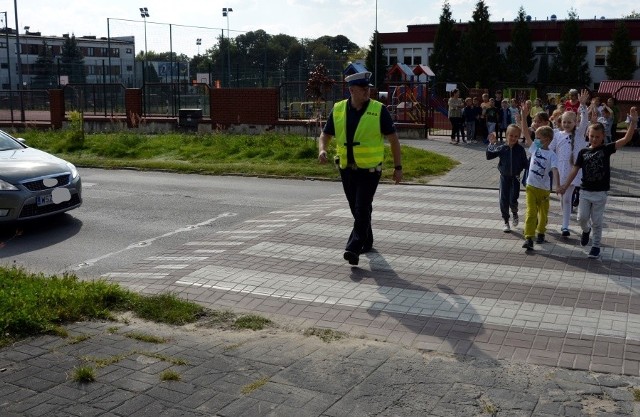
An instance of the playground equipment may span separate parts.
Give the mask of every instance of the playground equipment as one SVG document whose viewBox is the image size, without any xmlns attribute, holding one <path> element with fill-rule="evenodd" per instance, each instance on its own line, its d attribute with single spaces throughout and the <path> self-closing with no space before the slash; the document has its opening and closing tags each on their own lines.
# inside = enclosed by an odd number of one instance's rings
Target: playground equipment
<svg viewBox="0 0 640 417">
<path fill-rule="evenodd" d="M 403 122 L 420 123 L 424 123 L 426 119 L 427 109 L 425 103 L 427 88 L 426 84 L 408 83 L 396 86 L 390 86 L 391 101 L 389 108 L 396 121 Z"/>
</svg>

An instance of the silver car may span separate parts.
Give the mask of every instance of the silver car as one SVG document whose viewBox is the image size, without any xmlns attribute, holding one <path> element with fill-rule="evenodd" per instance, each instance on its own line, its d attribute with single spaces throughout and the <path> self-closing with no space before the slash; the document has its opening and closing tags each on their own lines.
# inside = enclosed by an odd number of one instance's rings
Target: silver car
<svg viewBox="0 0 640 417">
<path fill-rule="evenodd" d="M 82 202 L 81 193 L 81 181 L 78 171 L 74 165 L 64 160 L 42 151 L 29 147 L 23 143 L 23 139 L 16 139 L 0 129 L 0 223 L 38 218 L 65 212 L 80 206 Z"/>
</svg>

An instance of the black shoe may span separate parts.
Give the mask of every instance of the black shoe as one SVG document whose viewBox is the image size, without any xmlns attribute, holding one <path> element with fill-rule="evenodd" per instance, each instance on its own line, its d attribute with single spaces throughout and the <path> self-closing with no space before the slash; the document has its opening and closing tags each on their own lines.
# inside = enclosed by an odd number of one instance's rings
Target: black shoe
<svg viewBox="0 0 640 417">
<path fill-rule="evenodd" d="M 570 236 L 570 232 L 568 228 L 563 228 L 562 227 L 561 232 L 562 237 L 568 237 Z"/>
<path fill-rule="evenodd" d="M 358 265 L 359 261 L 359 255 L 354 252 L 350 251 L 345 251 L 343 256 L 345 260 L 347 260 L 350 265 Z"/>
<path fill-rule="evenodd" d="M 535 243 L 537 244 L 541 244 L 545 242 L 545 235 L 543 234 L 539 234 L 538 233 L 537 238 Z"/>
<path fill-rule="evenodd" d="M 532 250 L 533 250 L 534 246 L 533 241 L 531 238 L 528 238 L 522 246 L 523 249 L 524 247 L 527 251 Z"/>
<path fill-rule="evenodd" d="M 588 258 L 595 259 L 599 257 L 600 253 L 600 249 L 601 248 L 593 246 L 595 247 L 592 247 L 588 255 Z"/>
<path fill-rule="evenodd" d="M 586 232 L 582 232 L 580 243 L 582 247 L 587 246 L 588 242 L 589 242 L 591 229 L 588 229 L 590 230 Z"/>
</svg>

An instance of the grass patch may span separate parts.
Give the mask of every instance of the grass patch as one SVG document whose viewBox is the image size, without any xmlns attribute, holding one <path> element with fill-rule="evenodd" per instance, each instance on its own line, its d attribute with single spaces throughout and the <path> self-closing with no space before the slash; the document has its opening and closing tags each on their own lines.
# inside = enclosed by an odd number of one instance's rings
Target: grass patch
<svg viewBox="0 0 640 417">
<path fill-rule="evenodd" d="M 237 315 L 231 311 L 227 310 L 220 311 L 216 310 L 208 311 L 204 319 L 200 325 L 209 327 L 230 324 L 236 319 Z"/>
<path fill-rule="evenodd" d="M 205 314 L 205 310 L 202 306 L 182 300 L 172 294 L 161 294 L 153 296 L 138 297 L 132 305 L 132 309 L 139 317 L 157 322 L 177 325 L 181 325 L 194 322 Z"/>
<path fill-rule="evenodd" d="M 252 383 L 246 385 L 242 387 L 241 392 L 243 394 L 248 394 L 260 388 L 265 385 L 269 381 L 269 377 L 264 377 Z"/>
<path fill-rule="evenodd" d="M 332 179 L 340 178 L 337 170 L 332 164 L 320 165 L 317 161 L 317 139 L 296 135 L 269 133 L 258 135 L 232 135 L 219 133 L 197 134 L 170 133 L 153 135 L 127 132 L 86 134 L 82 142 L 74 142 L 74 146 L 70 146 L 68 134 L 65 130 L 53 130 L 49 131 L 27 130 L 21 134 L 29 145 L 60 156 L 79 166 L 105 168 L 136 168 L 144 170 L 163 170 L 186 173 L 217 174 L 234 174 L 299 178 L 310 177 Z M 406 181 L 419 180 L 426 176 L 442 175 L 455 166 L 457 162 L 438 154 L 402 145 L 403 165 L 403 174 Z M 382 179 L 391 180 L 393 172 L 393 163 L 388 145 L 385 149 L 385 161 Z M 329 144 L 330 161 L 335 153 L 335 144 Z"/>
<path fill-rule="evenodd" d="M 124 353 L 126 354 L 114 355 L 103 358 L 99 358 L 90 356 L 86 356 L 81 359 L 85 361 L 94 363 L 97 368 L 103 368 L 108 366 L 119 362 L 124 359 L 132 353 Z"/>
<path fill-rule="evenodd" d="M 140 333 L 135 332 L 131 332 L 124 335 L 125 337 L 136 340 L 149 343 L 160 344 L 164 343 L 168 340 L 167 339 L 151 335 Z"/>
<path fill-rule="evenodd" d="M 181 300 L 171 294 L 163 294 L 150 297 L 142 296 L 124 289 L 118 285 L 99 280 L 95 281 L 80 281 L 75 275 L 52 276 L 30 273 L 21 268 L 11 267 L 0 267 L 0 346 L 5 346 L 26 337 L 44 334 L 53 334 L 62 337 L 69 337 L 63 323 L 95 319 L 113 319 L 112 311 L 133 311 L 137 316 L 158 322 L 180 325 L 197 321 L 206 311 L 202 306 Z M 118 331 L 114 326 L 110 332 Z"/>
<path fill-rule="evenodd" d="M 74 369 L 72 379 L 77 382 L 83 383 L 94 382 L 96 378 L 95 371 L 92 367 L 88 366 L 82 366 Z"/>
<path fill-rule="evenodd" d="M 181 380 L 181 377 L 179 373 L 175 371 L 171 370 L 166 370 L 161 373 L 160 378 L 161 381 L 177 381 Z"/>
<path fill-rule="evenodd" d="M 323 341 L 327 343 L 345 338 L 347 335 L 346 333 L 337 331 L 331 329 L 309 328 L 303 332 L 303 335 L 308 337 L 311 336 L 315 336 L 319 338 Z"/>
<path fill-rule="evenodd" d="M 640 388 L 632 388 L 631 391 L 633 395 L 634 399 L 634 401 L 639 402 L 640 402 Z"/>
<path fill-rule="evenodd" d="M 268 326 L 272 324 L 272 321 L 266 318 L 256 315 L 246 315 L 240 317 L 234 321 L 233 327 L 237 329 L 248 329 L 256 331 L 257 330 L 261 330 Z"/>
</svg>

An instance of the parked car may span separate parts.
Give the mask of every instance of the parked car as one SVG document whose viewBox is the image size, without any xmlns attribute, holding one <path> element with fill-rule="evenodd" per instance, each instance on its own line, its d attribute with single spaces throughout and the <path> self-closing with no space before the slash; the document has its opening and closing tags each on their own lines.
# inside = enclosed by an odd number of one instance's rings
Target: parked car
<svg viewBox="0 0 640 417">
<path fill-rule="evenodd" d="M 22 139 L 16 139 L 0 129 L 0 223 L 38 218 L 68 211 L 78 207 L 82 204 L 81 191 L 81 179 L 76 167 L 72 164 L 55 156 L 40 150 L 28 147 Z"/>
</svg>

